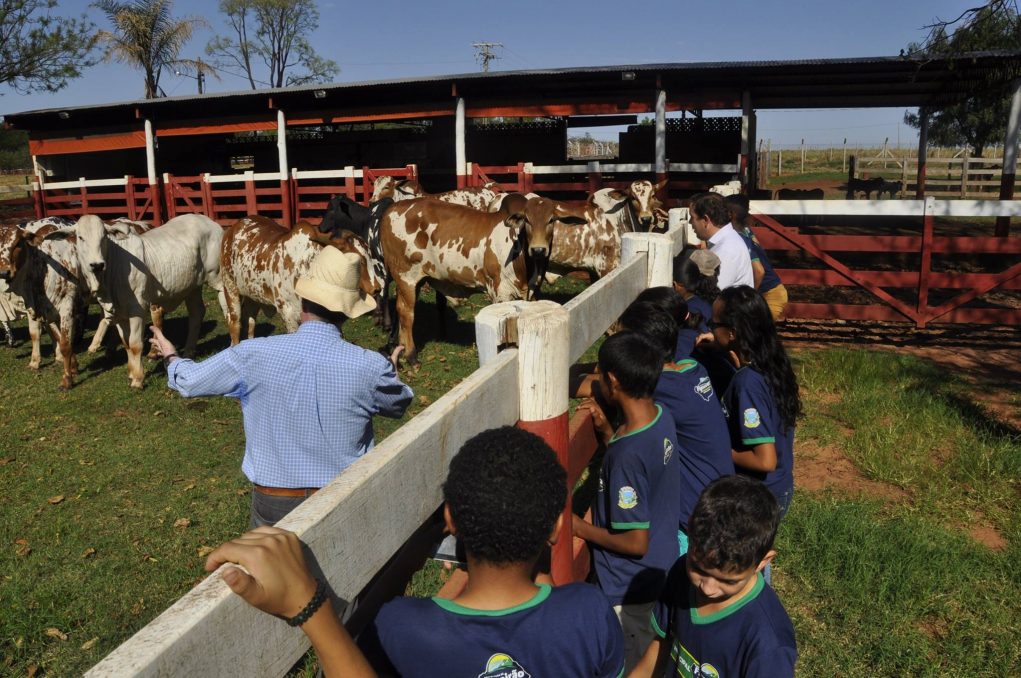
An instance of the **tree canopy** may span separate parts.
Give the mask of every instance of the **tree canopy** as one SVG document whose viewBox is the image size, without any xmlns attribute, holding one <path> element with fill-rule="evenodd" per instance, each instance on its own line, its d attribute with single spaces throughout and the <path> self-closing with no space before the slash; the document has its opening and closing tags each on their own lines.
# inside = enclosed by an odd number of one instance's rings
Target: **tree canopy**
<svg viewBox="0 0 1021 678">
<path fill-rule="evenodd" d="M 114 0 L 99 0 L 93 5 L 105 13 L 113 26 L 113 31 L 100 31 L 98 38 L 105 47 L 107 58 L 129 64 L 144 72 L 144 95 L 147 100 L 161 95 L 159 83 L 163 69 L 178 66 L 192 66 L 195 62 L 179 59 L 180 51 L 191 38 L 196 27 L 206 24 L 201 18 L 188 17 L 176 20 L 171 14 L 173 0 L 129 0 L 125 3 Z"/>
<path fill-rule="evenodd" d="M 66 86 L 69 80 L 79 77 L 83 69 L 93 64 L 92 54 L 96 39 L 94 25 L 83 17 L 79 19 L 52 16 L 50 11 L 57 6 L 57 0 L 0 0 L 0 82 L 7 84 L 20 93 L 39 91 L 55 92 Z"/>
<path fill-rule="evenodd" d="M 327 82 L 334 78 L 340 69 L 334 61 L 319 56 L 305 37 L 319 26 L 319 13 L 314 0 L 220 0 L 220 10 L 225 16 L 233 34 L 216 37 L 208 43 L 206 51 L 220 69 L 246 78 L 253 90 L 259 86 L 278 87 Z"/>
<path fill-rule="evenodd" d="M 907 54 L 913 57 L 948 57 L 968 52 L 1021 49 L 1021 20 L 1016 3 L 1012 0 L 991 0 L 984 5 L 966 10 L 955 19 L 948 21 L 937 21 L 925 27 L 929 29 L 928 38 L 922 43 L 913 43 L 908 46 Z M 1011 79 L 1021 75 L 1017 73 L 1001 73 L 994 82 L 977 83 L 965 101 L 930 112 L 928 132 L 930 143 L 941 145 L 969 145 L 974 156 L 981 156 L 986 147 L 1003 140 L 1009 111 L 1011 91 Z M 905 123 L 917 128 L 921 125 L 919 113 L 905 112 Z"/>
</svg>

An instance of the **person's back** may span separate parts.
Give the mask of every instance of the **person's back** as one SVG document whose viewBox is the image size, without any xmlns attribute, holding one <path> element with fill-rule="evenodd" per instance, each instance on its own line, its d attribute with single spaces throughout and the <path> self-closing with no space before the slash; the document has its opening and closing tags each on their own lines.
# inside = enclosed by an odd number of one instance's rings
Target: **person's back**
<svg viewBox="0 0 1021 678">
<path fill-rule="evenodd" d="M 772 548 L 779 519 L 779 507 L 769 491 L 759 481 L 741 476 L 725 476 L 708 485 L 698 500 L 690 521 L 690 551 L 672 569 L 665 590 L 652 615 L 658 640 L 653 642 L 631 677 L 722 676 L 729 678 L 793 678 L 797 652 L 794 628 L 781 602 L 761 574 L 776 553 Z"/>
</svg>

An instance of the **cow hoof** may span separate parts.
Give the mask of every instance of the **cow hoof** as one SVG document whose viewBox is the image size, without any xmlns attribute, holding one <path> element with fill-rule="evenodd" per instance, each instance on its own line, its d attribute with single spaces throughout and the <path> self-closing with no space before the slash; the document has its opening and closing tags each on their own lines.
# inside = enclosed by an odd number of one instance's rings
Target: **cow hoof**
<svg viewBox="0 0 1021 678">
<path fill-rule="evenodd" d="M 137 381 L 132 380 L 130 386 L 132 388 L 140 390 L 143 390 L 145 384 L 141 381 Z"/>
<path fill-rule="evenodd" d="M 73 380 L 66 378 L 60 383 L 59 390 L 64 391 L 69 391 L 73 384 Z"/>
<path fill-rule="evenodd" d="M 41 368 L 39 363 L 35 363 L 35 364 L 30 363 L 27 367 L 30 370 L 37 371 Z"/>
</svg>

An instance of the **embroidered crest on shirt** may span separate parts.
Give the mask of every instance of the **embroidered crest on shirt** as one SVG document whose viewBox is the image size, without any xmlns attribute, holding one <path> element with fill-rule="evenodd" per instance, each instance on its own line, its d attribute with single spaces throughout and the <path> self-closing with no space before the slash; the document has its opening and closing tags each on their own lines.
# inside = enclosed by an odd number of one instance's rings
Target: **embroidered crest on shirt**
<svg viewBox="0 0 1021 678">
<path fill-rule="evenodd" d="M 531 675 L 516 661 L 509 655 L 502 653 L 498 653 L 491 656 L 487 662 L 485 671 L 479 674 L 477 678 L 531 678 Z"/>
<path fill-rule="evenodd" d="M 711 382 L 708 376 L 700 378 L 694 389 L 695 393 L 699 395 L 704 401 L 708 402 L 713 395 L 713 390 Z"/>
<path fill-rule="evenodd" d="M 663 444 L 664 452 L 663 462 L 665 466 L 668 462 L 673 452 L 674 447 L 672 442 L 668 438 L 664 438 Z"/>
<path fill-rule="evenodd" d="M 761 423 L 761 419 L 759 413 L 756 408 L 748 408 L 744 410 L 743 417 L 743 423 L 745 427 L 750 429 L 758 427 Z"/>
<path fill-rule="evenodd" d="M 624 486 L 619 489 L 618 496 L 618 506 L 622 509 L 630 509 L 636 507 L 638 503 L 638 496 L 636 490 L 630 486 Z"/>
</svg>

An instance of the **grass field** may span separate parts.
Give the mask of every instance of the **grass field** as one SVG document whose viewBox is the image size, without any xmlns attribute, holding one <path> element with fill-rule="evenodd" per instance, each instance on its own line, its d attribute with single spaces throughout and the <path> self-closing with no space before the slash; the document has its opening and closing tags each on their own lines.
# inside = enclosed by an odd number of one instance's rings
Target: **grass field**
<svg viewBox="0 0 1021 678">
<path fill-rule="evenodd" d="M 1021 605 L 1015 593 L 1021 581 L 1021 441 L 1016 431 L 997 425 L 972 404 L 970 388 L 952 374 L 905 355 L 857 350 L 799 350 L 794 356 L 806 404 L 795 455 L 823 448 L 837 450 L 861 475 L 890 493 L 799 492 L 780 532 L 774 581 L 794 620 L 801 650 L 799 676 L 946 675 L 1021 675 Z M 83 374 L 73 391 L 58 392 L 59 373 L 46 340 L 42 371 L 27 371 L 28 344 L 0 349 L 0 487 L 6 504 L 0 516 L 0 606 L 0 675 L 79 675 L 188 590 L 201 576 L 205 552 L 247 526 L 248 486 L 239 469 L 243 446 L 239 407 L 225 398 L 185 400 L 165 388 L 161 366 L 149 363 L 146 390 L 129 390 L 123 351 L 79 355 Z M 460 320 L 449 323 L 448 342 L 429 341 L 421 347 L 422 369 L 404 375 L 417 394 L 407 420 L 476 367 L 471 318 L 484 301 L 478 296 L 456 310 Z M 211 302 L 200 353 L 206 356 L 227 344 L 217 305 Z M 345 328 L 349 339 L 376 349 L 385 339 L 368 319 L 358 319 Z M 431 594 L 442 577 L 436 566 L 429 566 L 411 584 L 416 593 Z M 436 336 L 431 304 L 420 303 L 421 339 Z M 971 537 L 978 525 L 995 531 L 1004 541 L 994 550 Z M 172 339 L 184 333 L 180 310 L 166 323 Z M 380 419 L 377 434 L 383 437 L 401 422 Z M 552 298 L 562 302 L 573 289 L 559 288 Z"/>
</svg>

